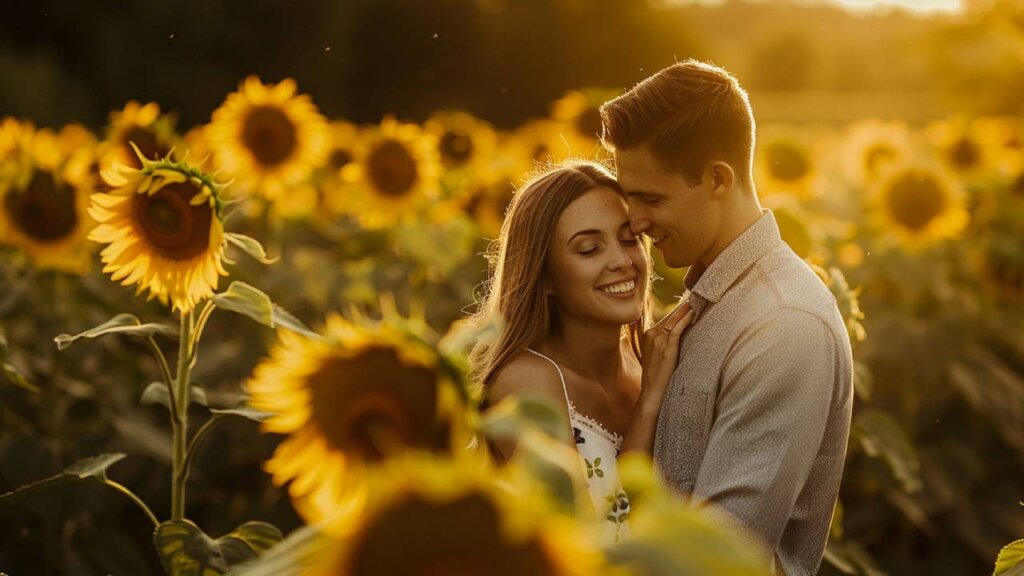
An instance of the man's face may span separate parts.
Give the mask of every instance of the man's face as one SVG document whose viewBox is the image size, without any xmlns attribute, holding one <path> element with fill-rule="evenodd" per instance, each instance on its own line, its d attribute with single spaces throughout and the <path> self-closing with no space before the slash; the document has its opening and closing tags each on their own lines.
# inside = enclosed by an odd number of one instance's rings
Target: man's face
<svg viewBox="0 0 1024 576">
<path fill-rule="evenodd" d="M 707 170 L 702 175 L 702 181 L 696 185 L 690 185 L 681 173 L 665 171 L 650 152 L 643 147 L 627 150 L 616 150 L 615 157 L 618 179 L 628 198 L 630 228 L 634 234 L 645 234 L 651 238 L 655 247 L 662 251 L 664 262 L 675 269 L 691 266 L 711 251 L 717 236 L 721 217 L 720 204 L 714 193 L 713 179 Z"/>
</svg>

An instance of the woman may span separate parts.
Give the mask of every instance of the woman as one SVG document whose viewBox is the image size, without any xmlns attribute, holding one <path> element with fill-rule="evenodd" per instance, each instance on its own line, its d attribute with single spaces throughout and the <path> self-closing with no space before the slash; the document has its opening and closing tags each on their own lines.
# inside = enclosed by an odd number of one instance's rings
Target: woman
<svg viewBox="0 0 1024 576">
<path fill-rule="evenodd" d="M 650 452 L 662 397 L 676 364 L 680 336 L 692 317 L 688 305 L 676 307 L 658 325 L 648 328 L 651 267 L 646 246 L 630 231 L 625 199 L 614 177 L 600 164 L 571 161 L 533 178 L 516 193 L 505 219 L 492 261 L 494 272 L 480 316 L 485 320 L 497 319 L 503 328 L 495 341 L 474 351 L 474 367 L 485 388 L 485 403 L 490 406 L 511 395 L 526 393 L 545 395 L 568 413 L 573 440 L 586 468 L 588 489 L 595 505 L 613 525 L 617 536 L 629 506 L 620 490 L 615 460 L 621 451 Z M 508 459 L 515 446 L 496 443 L 497 456 Z"/>
</svg>

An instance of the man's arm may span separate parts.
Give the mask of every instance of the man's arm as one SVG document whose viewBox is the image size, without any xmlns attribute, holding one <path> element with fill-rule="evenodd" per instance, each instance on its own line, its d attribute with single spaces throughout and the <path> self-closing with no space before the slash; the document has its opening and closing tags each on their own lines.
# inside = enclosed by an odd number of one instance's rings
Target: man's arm
<svg viewBox="0 0 1024 576">
<path fill-rule="evenodd" d="M 831 331 L 821 319 L 805 311 L 786 307 L 774 313 L 743 335 L 730 352 L 724 365 L 714 421 L 693 491 L 695 501 L 710 500 L 735 517 L 773 549 L 777 548 L 798 496 L 804 487 L 819 449 L 829 416 L 837 377 L 836 344 Z"/>
</svg>

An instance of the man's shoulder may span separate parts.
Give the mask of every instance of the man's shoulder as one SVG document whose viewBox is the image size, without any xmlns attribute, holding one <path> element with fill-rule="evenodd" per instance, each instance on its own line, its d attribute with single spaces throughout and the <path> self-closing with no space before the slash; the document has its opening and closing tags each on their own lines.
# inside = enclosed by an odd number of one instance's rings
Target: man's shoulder
<svg viewBox="0 0 1024 576">
<path fill-rule="evenodd" d="M 755 264 L 758 282 L 762 284 L 761 289 L 765 313 L 776 314 L 785 309 L 803 311 L 818 317 L 826 324 L 831 325 L 839 319 L 836 299 L 824 282 L 803 259 L 797 256 L 787 245 L 783 244 L 762 258 Z"/>
</svg>

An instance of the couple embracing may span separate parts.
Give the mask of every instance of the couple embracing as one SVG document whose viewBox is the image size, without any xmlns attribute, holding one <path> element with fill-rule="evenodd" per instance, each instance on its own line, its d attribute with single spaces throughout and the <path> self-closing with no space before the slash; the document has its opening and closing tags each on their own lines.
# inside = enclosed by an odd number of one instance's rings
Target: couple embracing
<svg viewBox="0 0 1024 576">
<path fill-rule="evenodd" d="M 483 316 L 497 319 L 502 327 L 498 337 L 473 355 L 490 406 L 511 394 L 543 394 L 567 411 L 576 449 L 589 469 L 588 488 L 596 506 L 607 506 L 607 497 L 619 494 L 615 458 L 631 450 L 649 454 L 668 485 L 697 504 L 710 503 L 732 516 L 774 552 L 776 571 L 790 576 L 816 573 L 820 564 L 844 465 L 852 408 L 852 355 L 846 330 L 832 294 L 810 268 L 783 242 L 771 211 L 761 209 L 752 178 L 755 125 L 747 94 L 732 75 L 717 67 L 692 60 L 671 65 L 601 108 L 605 144 L 614 155 L 616 175 L 596 163 L 574 162 L 554 167 L 526 183 L 516 194 L 506 216 Z M 650 315 L 651 249 L 659 249 L 667 266 L 687 269 L 683 301 L 654 324 Z M 515 446 L 497 444 L 494 451 L 507 459 Z M 616 534 L 625 529 L 610 515 Z"/>
</svg>

